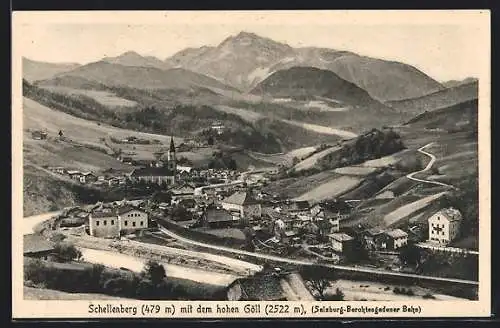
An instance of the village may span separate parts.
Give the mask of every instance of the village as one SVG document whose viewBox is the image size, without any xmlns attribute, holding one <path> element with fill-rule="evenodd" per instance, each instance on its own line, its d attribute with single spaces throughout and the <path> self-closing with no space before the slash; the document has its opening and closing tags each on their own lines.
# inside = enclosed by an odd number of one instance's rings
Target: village
<svg viewBox="0 0 500 328">
<path fill-rule="evenodd" d="M 459 235 L 462 217 L 458 209 L 444 208 L 429 217 L 427 226 L 408 226 L 406 230 L 400 228 L 382 229 L 376 227 L 344 226 L 354 211 L 353 203 L 347 200 L 330 199 L 315 203 L 290 199 L 283 199 L 275 195 L 269 195 L 261 190 L 262 183 L 272 177 L 273 171 L 240 172 L 233 170 L 200 169 L 177 165 L 176 147 L 172 138 L 166 160 L 153 161 L 141 167 L 132 167 L 129 173 L 116 175 L 111 169 L 106 176 L 59 167 L 46 167 L 56 174 L 65 175 L 76 182 L 103 188 L 118 186 L 134 186 L 140 188 L 155 188 L 153 195 L 134 199 L 109 202 L 99 202 L 93 205 L 69 208 L 58 216 L 51 229 L 65 232 L 74 228 L 85 227 L 85 233 L 94 237 L 110 239 L 133 239 L 160 242 L 163 228 L 173 230 L 185 237 L 202 240 L 215 245 L 224 245 L 248 251 L 333 264 L 362 265 L 388 270 L 414 273 L 418 272 L 418 262 L 409 260 L 400 254 L 410 246 L 452 252 L 467 252 L 446 246 Z"/>
</svg>

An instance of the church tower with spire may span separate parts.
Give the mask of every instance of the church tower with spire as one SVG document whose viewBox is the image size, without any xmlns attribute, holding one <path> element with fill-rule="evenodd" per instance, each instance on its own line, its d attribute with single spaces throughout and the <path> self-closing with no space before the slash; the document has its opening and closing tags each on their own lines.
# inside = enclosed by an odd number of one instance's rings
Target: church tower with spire
<svg viewBox="0 0 500 328">
<path fill-rule="evenodd" d="M 175 146 L 174 142 L 173 137 L 171 137 L 169 150 L 168 153 L 168 169 L 175 173 L 177 168 L 176 157 L 176 153 Z"/>
</svg>

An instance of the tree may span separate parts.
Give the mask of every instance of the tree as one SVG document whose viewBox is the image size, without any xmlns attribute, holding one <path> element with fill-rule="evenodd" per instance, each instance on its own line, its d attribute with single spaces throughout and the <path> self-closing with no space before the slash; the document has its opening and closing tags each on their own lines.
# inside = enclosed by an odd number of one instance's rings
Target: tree
<svg viewBox="0 0 500 328">
<path fill-rule="evenodd" d="M 73 244 L 65 242 L 60 242 L 55 245 L 55 249 L 54 251 L 56 256 L 59 261 L 63 262 L 67 262 L 75 260 L 80 260 L 82 256 L 82 254 Z"/>
<path fill-rule="evenodd" d="M 420 264 L 421 256 L 420 250 L 415 246 L 411 244 L 408 244 L 400 248 L 399 257 L 400 260 L 403 265 L 416 266 Z"/>
<path fill-rule="evenodd" d="M 151 283 L 155 286 L 156 286 L 162 283 L 166 277 L 166 273 L 165 269 L 162 265 L 157 262 L 153 260 L 149 260 L 145 265 L 142 273 L 145 278 L 151 281 Z"/>
<path fill-rule="evenodd" d="M 314 265 L 310 266 L 305 266 L 302 270 L 302 277 L 309 282 L 310 286 L 318 295 L 318 300 L 325 300 L 325 293 L 327 288 L 331 286 L 331 281 L 334 275 L 333 269 L 323 267 L 323 266 Z"/>
<path fill-rule="evenodd" d="M 58 132 L 59 137 L 63 137 L 63 133 L 62 130 L 59 130 L 59 134 Z"/>
</svg>

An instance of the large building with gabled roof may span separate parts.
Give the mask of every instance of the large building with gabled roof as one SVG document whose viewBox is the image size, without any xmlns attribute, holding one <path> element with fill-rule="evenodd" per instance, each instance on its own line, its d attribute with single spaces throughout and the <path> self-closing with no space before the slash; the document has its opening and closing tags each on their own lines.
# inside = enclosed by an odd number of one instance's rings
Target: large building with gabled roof
<svg viewBox="0 0 500 328">
<path fill-rule="evenodd" d="M 434 214 L 428 219 L 429 229 L 429 241 L 445 245 L 449 243 L 455 239 L 459 234 L 461 225 L 463 218 L 461 213 L 457 209 L 451 208 L 442 209 Z"/>
<path fill-rule="evenodd" d="M 248 192 L 244 191 L 238 191 L 223 200 L 221 204 L 223 208 L 229 211 L 238 211 L 243 218 L 258 217 L 260 218 L 262 214 L 261 204 Z"/>
</svg>

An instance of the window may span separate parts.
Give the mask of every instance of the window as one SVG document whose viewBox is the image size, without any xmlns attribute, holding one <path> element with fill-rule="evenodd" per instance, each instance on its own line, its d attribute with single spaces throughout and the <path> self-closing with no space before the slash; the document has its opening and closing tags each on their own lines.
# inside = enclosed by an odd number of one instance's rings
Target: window
<svg viewBox="0 0 500 328">
<path fill-rule="evenodd" d="M 135 227 L 136 226 L 136 222 L 132 222 L 132 226 Z"/>
<path fill-rule="evenodd" d="M 107 220 L 104 220 L 103 223 L 105 225 L 107 225 Z"/>
<path fill-rule="evenodd" d="M 111 220 L 111 225 L 114 225 L 114 220 Z"/>
<path fill-rule="evenodd" d="M 140 221 L 140 226 L 143 226 L 143 221 Z"/>
<path fill-rule="evenodd" d="M 99 226 L 99 221 L 96 221 L 96 226 Z"/>
<path fill-rule="evenodd" d="M 126 219 L 124 222 L 125 227 L 126 226 L 128 226 L 128 222 Z"/>
</svg>

